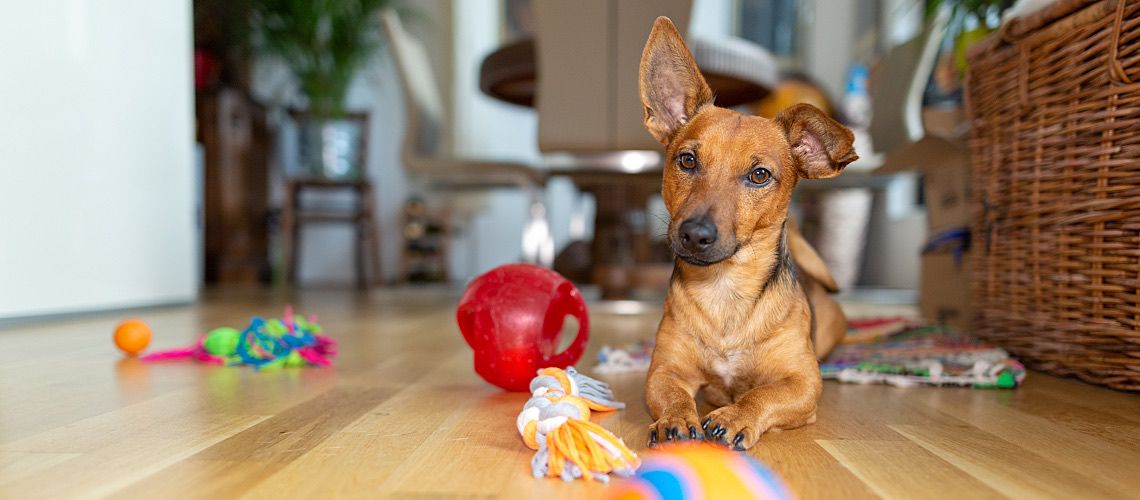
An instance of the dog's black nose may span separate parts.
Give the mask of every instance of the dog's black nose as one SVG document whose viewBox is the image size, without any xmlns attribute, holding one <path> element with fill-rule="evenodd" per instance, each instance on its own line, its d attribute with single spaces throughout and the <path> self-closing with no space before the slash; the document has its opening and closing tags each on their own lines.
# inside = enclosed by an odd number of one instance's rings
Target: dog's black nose
<svg viewBox="0 0 1140 500">
<path fill-rule="evenodd" d="M 696 220 L 690 219 L 683 222 L 679 228 L 679 234 L 681 241 L 683 247 L 690 252 L 696 253 L 705 251 L 717 241 L 717 229 L 715 224 L 703 219 Z"/>
</svg>

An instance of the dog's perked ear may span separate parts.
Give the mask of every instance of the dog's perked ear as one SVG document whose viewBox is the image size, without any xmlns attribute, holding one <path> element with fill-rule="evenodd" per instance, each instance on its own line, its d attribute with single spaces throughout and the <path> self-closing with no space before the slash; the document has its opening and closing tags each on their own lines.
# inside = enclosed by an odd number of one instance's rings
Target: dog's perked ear
<svg viewBox="0 0 1140 500">
<path fill-rule="evenodd" d="M 656 19 L 643 52 L 640 67 L 640 92 L 643 108 L 645 126 L 654 138 L 663 144 L 667 144 L 675 133 L 696 114 L 700 108 L 712 103 L 713 95 L 677 29 L 667 17 L 662 16 Z"/>
<path fill-rule="evenodd" d="M 809 179 L 829 178 L 839 174 L 848 164 L 858 159 L 853 146 L 854 137 L 851 131 L 814 106 L 800 103 L 777 113 L 775 120 L 783 130 L 796 160 L 800 176 Z"/>
</svg>

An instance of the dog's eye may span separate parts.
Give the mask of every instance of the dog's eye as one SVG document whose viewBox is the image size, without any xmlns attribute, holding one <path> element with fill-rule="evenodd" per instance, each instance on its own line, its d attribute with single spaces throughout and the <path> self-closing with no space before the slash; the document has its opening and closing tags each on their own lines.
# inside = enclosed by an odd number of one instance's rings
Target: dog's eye
<svg viewBox="0 0 1140 500">
<path fill-rule="evenodd" d="M 695 156 L 691 153 L 686 152 L 679 155 L 677 162 L 681 168 L 686 170 L 690 170 L 694 169 L 697 165 Z"/>
<path fill-rule="evenodd" d="M 771 178 L 771 172 L 765 168 L 755 168 L 750 173 L 748 178 L 749 182 L 759 186 L 763 186 L 769 182 Z"/>
</svg>

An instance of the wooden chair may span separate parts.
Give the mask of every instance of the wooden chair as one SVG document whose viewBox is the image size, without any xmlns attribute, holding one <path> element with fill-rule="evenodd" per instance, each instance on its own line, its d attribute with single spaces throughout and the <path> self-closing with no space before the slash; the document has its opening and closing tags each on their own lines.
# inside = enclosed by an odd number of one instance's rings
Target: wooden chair
<svg viewBox="0 0 1140 500">
<path fill-rule="evenodd" d="M 380 14 L 381 25 L 396 66 L 404 95 L 407 120 L 402 152 L 405 170 L 410 177 L 442 191 L 455 192 L 483 191 L 506 188 L 517 189 L 527 194 L 529 201 L 529 218 L 522 229 L 521 256 L 524 261 L 548 266 L 553 262 L 554 246 L 547 219 L 545 199 L 546 174 L 535 166 L 514 162 L 458 157 L 447 151 L 443 143 L 445 122 L 443 99 L 426 48 L 421 41 L 405 30 L 402 21 L 393 9 L 383 9 Z"/>
<path fill-rule="evenodd" d="M 378 225 L 374 200 L 374 189 L 364 170 L 368 124 L 368 114 L 349 114 L 347 118 L 361 123 L 361 143 L 357 160 L 361 173 L 358 177 L 345 179 L 328 179 L 316 177 L 295 177 L 287 180 L 283 218 L 284 254 L 287 281 L 295 283 L 302 244 L 303 226 L 308 223 L 321 224 L 350 224 L 354 227 L 356 238 L 354 248 L 357 286 L 363 289 L 381 280 L 381 273 Z M 349 192 L 356 198 L 349 209 L 314 206 L 306 206 L 303 202 L 305 192 Z"/>
</svg>

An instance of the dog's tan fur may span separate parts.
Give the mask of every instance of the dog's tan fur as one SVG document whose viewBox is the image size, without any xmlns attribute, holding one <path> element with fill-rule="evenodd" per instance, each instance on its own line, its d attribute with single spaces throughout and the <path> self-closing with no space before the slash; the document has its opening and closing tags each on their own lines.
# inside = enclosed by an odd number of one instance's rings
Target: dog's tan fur
<svg viewBox="0 0 1140 500">
<path fill-rule="evenodd" d="M 658 332 L 646 389 L 647 404 L 656 421 L 650 428 L 650 443 L 702 437 L 741 449 L 751 448 L 765 431 L 796 428 L 814 421 L 822 386 L 816 358 L 824 356 L 846 331 L 846 319 L 829 293 L 836 287 L 823 262 L 786 218 L 788 205 L 798 179 L 832 177 L 855 158 L 852 133 L 810 105 L 794 105 L 772 120 L 746 115 L 712 105 L 713 95 L 672 22 L 663 17 L 656 20 L 641 60 L 640 73 L 645 126 L 666 148 L 662 195 L 671 218 L 669 240 L 678 256 Z M 687 249 L 680 225 L 690 220 L 716 226 L 715 243 L 697 252 Z M 694 398 L 700 390 L 716 409 L 701 420 Z M 761 168 L 770 171 L 770 182 L 749 182 L 763 175 L 749 176 Z M 681 154 L 691 154 L 696 166 L 682 169 Z"/>
</svg>

